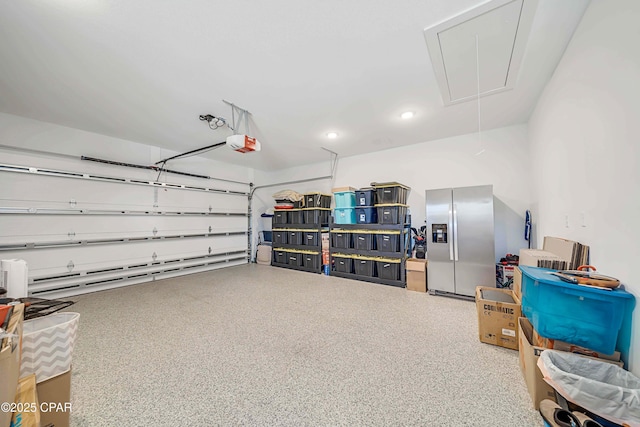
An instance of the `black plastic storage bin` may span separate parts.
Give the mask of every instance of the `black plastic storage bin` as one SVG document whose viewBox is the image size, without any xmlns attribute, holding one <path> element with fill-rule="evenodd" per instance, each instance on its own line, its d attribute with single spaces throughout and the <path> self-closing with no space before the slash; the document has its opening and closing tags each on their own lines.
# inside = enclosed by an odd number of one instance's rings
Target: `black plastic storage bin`
<svg viewBox="0 0 640 427">
<path fill-rule="evenodd" d="M 303 255 L 302 253 L 292 252 L 286 252 L 288 261 L 289 266 L 290 265 L 299 266 L 303 266 Z"/>
<path fill-rule="evenodd" d="M 352 247 L 352 233 L 342 232 L 331 232 L 332 244 L 333 248 L 344 248 L 348 249 Z"/>
<path fill-rule="evenodd" d="M 276 204 L 277 203 L 284 204 L 288 204 L 292 205 L 292 208 L 302 208 L 303 201 L 302 200 L 298 201 L 293 201 L 285 199 L 275 199 Z"/>
<path fill-rule="evenodd" d="M 274 250 L 273 253 L 273 258 L 274 262 L 282 264 L 287 264 L 288 262 L 288 253 L 284 251 Z"/>
<path fill-rule="evenodd" d="M 351 258 L 336 256 L 333 257 L 335 269 L 338 272 L 349 273 L 353 273 L 353 259 Z"/>
<path fill-rule="evenodd" d="M 303 244 L 306 245 L 313 246 L 317 246 L 319 243 L 319 233 L 320 232 L 317 231 L 313 232 L 303 232 Z"/>
<path fill-rule="evenodd" d="M 329 221 L 330 209 L 314 208 L 308 209 L 310 208 L 306 208 L 302 210 L 304 216 L 304 220 L 306 224 L 314 224 L 319 225 L 328 224 Z"/>
<path fill-rule="evenodd" d="M 377 203 L 376 198 L 376 190 L 372 188 L 362 189 L 356 191 L 356 206 L 372 206 Z"/>
<path fill-rule="evenodd" d="M 273 243 L 276 244 L 287 244 L 288 242 L 288 233 L 287 231 L 275 230 L 277 231 L 273 231 L 272 238 L 273 236 Z"/>
<path fill-rule="evenodd" d="M 370 233 L 353 233 L 353 241 L 354 249 L 359 250 L 363 250 L 367 251 L 374 250 L 374 235 Z"/>
<path fill-rule="evenodd" d="M 303 243 L 303 232 L 301 231 L 288 231 L 288 244 L 293 245 L 302 245 Z"/>
<path fill-rule="evenodd" d="M 331 200 L 332 196 L 319 193 L 304 194 L 305 208 L 325 208 L 327 209 L 331 207 Z"/>
<path fill-rule="evenodd" d="M 407 205 L 399 204 L 385 204 L 381 205 L 377 205 L 378 215 L 378 224 L 402 224 L 404 223 L 407 210 Z"/>
<path fill-rule="evenodd" d="M 400 234 L 385 233 L 383 234 L 377 234 L 376 237 L 378 251 L 383 252 L 400 252 Z"/>
<path fill-rule="evenodd" d="M 287 224 L 289 219 L 289 215 L 288 217 L 289 212 L 286 210 L 275 210 L 274 215 L 272 219 L 272 223 L 275 224 Z"/>
<path fill-rule="evenodd" d="M 292 224 L 304 224 L 304 216 L 303 212 L 305 212 L 301 209 L 294 209 L 289 212 L 289 223 Z"/>
<path fill-rule="evenodd" d="M 375 277 L 375 261 L 372 260 L 354 259 L 354 269 L 355 273 L 362 276 Z"/>
<path fill-rule="evenodd" d="M 319 272 L 321 267 L 321 254 L 312 254 L 302 253 L 303 262 L 303 266 L 310 271 Z"/>
<path fill-rule="evenodd" d="M 377 208 L 372 206 L 365 207 L 356 207 L 356 219 L 357 223 L 362 224 L 370 224 L 377 223 Z"/>
<path fill-rule="evenodd" d="M 397 183 L 390 183 L 388 184 L 380 184 L 375 186 L 376 191 L 377 203 L 380 204 L 406 204 L 408 192 L 410 188 L 401 184 Z"/>
<path fill-rule="evenodd" d="M 395 280 L 400 280 L 400 268 L 401 262 L 377 261 L 376 262 L 377 276 L 382 279 Z"/>
</svg>

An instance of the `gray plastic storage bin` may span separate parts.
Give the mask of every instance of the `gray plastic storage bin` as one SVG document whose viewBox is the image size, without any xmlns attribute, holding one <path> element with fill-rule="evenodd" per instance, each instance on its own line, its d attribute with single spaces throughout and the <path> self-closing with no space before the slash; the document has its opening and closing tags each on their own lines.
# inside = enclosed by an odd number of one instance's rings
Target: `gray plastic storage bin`
<svg viewBox="0 0 640 427">
<path fill-rule="evenodd" d="M 334 248 L 344 248 L 348 249 L 352 247 L 352 233 L 344 232 L 331 232 L 332 243 Z"/>
<path fill-rule="evenodd" d="M 393 263 L 386 261 L 376 261 L 377 276 L 382 279 L 395 280 L 400 280 L 400 263 Z"/>
<path fill-rule="evenodd" d="M 273 236 L 273 243 L 276 244 L 287 244 L 288 242 L 288 232 L 286 231 L 273 231 L 272 238 Z"/>
<path fill-rule="evenodd" d="M 287 224 L 289 219 L 289 215 L 288 217 L 289 212 L 285 210 L 276 210 L 272 219 L 274 225 L 275 224 Z"/>
<path fill-rule="evenodd" d="M 302 245 L 303 243 L 303 232 L 299 231 L 288 231 L 288 244 L 293 245 Z"/>
<path fill-rule="evenodd" d="M 289 252 L 287 253 L 288 263 L 290 265 L 299 266 L 303 266 L 303 254 L 301 253 Z"/>
</svg>

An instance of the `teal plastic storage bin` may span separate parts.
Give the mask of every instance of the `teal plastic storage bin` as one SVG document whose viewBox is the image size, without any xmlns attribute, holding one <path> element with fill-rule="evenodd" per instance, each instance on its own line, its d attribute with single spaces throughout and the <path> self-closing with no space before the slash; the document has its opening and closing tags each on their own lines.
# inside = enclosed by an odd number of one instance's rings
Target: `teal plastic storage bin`
<svg viewBox="0 0 640 427">
<path fill-rule="evenodd" d="M 351 192 L 347 191 L 348 192 L 338 192 L 334 193 L 335 204 L 336 208 L 354 208 L 356 205 L 356 199 L 355 192 Z"/>
<path fill-rule="evenodd" d="M 336 208 L 334 211 L 334 222 L 337 224 L 356 224 L 356 213 L 355 208 Z"/>
<path fill-rule="evenodd" d="M 635 305 L 635 297 L 622 289 L 609 290 L 583 286 L 565 282 L 551 274 L 552 270 L 527 266 L 520 266 L 522 273 L 522 307 L 524 315 L 530 320 L 538 333 L 543 337 L 564 341 L 611 355 L 616 349 L 624 354 L 628 353 L 630 341 L 630 329 L 623 327 L 626 323 L 630 324 L 631 314 Z"/>
</svg>

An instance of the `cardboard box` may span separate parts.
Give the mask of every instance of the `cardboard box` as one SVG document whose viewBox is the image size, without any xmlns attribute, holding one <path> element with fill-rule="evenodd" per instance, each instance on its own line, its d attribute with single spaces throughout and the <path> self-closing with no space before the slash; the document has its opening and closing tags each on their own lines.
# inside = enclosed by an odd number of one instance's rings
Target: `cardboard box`
<svg viewBox="0 0 640 427">
<path fill-rule="evenodd" d="M 478 286 L 476 289 L 476 301 L 478 316 L 479 338 L 481 342 L 500 346 L 516 350 L 518 349 L 518 320 L 521 316 L 521 303 L 515 296 L 512 290 L 489 287 Z"/>
<path fill-rule="evenodd" d="M 579 242 L 574 241 L 557 237 L 545 236 L 543 244 L 543 250 L 550 252 L 558 256 L 562 259 L 567 261 L 566 269 L 576 269 L 581 265 L 588 264 L 589 256 L 589 246 L 580 244 Z"/>
<path fill-rule="evenodd" d="M 577 242 L 572 241 L 565 239 L 555 237 L 545 236 L 543 243 L 543 250 L 551 253 L 557 255 L 561 260 L 571 261 L 574 253 L 574 248 Z"/>
<path fill-rule="evenodd" d="M 540 355 L 546 348 L 534 345 L 534 337 L 537 333 L 528 319 L 524 317 L 520 317 L 518 322 L 519 336 L 519 364 L 535 409 L 538 410 L 540 402 L 545 399 L 556 401 L 555 392 L 551 386 L 544 381 L 543 376 L 537 364 Z M 623 368 L 623 362 L 603 359 L 597 359 L 589 356 L 579 355 L 589 359 L 598 360 L 602 362 L 611 363 Z"/>
<path fill-rule="evenodd" d="M 426 272 L 427 264 L 427 260 L 411 258 L 406 260 L 406 266 L 407 288 L 409 290 L 420 292 L 427 292 L 427 277 Z"/>
<path fill-rule="evenodd" d="M 553 253 L 547 251 L 535 249 L 521 249 L 519 253 L 519 265 L 528 266 L 538 267 L 538 260 L 548 260 L 560 261 L 564 260 L 557 255 Z"/>
<path fill-rule="evenodd" d="M 38 399 L 40 403 L 41 413 L 41 425 L 45 426 L 51 423 L 56 427 L 69 427 L 70 423 L 71 405 L 71 369 L 65 373 L 49 379 L 37 384 L 37 388 Z"/>
<path fill-rule="evenodd" d="M 5 340 L 6 346 L 0 350 L 0 403 L 13 403 L 16 393 L 20 371 L 22 328 L 22 322 L 24 315 L 24 304 L 15 306 L 8 330 L 17 336 L 0 341 L 0 346 Z M 0 426 L 5 427 L 10 425 L 12 413 L 7 411 L 0 411 Z"/>
<path fill-rule="evenodd" d="M 563 341 L 551 339 L 541 336 L 534 328 L 533 333 L 533 344 L 538 347 L 563 351 L 582 355 L 600 359 L 604 359 L 609 361 L 620 362 L 621 354 L 617 351 L 612 354 L 606 354 L 598 352 L 594 350 L 568 343 Z"/>
<path fill-rule="evenodd" d="M 322 265 L 330 265 L 330 251 L 327 249 L 323 249 L 322 252 Z"/>
<path fill-rule="evenodd" d="M 502 288 L 513 289 L 513 283 L 514 271 L 517 266 L 511 265 L 496 264 L 496 288 Z"/>
<path fill-rule="evenodd" d="M 533 341 L 533 327 L 529 320 L 524 317 L 518 319 L 519 341 L 519 365 L 533 403 L 534 409 L 538 410 L 540 402 L 545 399 L 549 399 L 556 402 L 555 393 L 552 387 L 544 381 L 542 374 L 537 364 L 540 354 L 546 349 L 534 346 Z"/>
<path fill-rule="evenodd" d="M 522 291 L 521 293 L 522 285 L 522 273 L 519 267 L 514 268 L 513 286 L 513 290 L 515 295 L 518 299 L 518 300 L 522 301 Z"/>
</svg>

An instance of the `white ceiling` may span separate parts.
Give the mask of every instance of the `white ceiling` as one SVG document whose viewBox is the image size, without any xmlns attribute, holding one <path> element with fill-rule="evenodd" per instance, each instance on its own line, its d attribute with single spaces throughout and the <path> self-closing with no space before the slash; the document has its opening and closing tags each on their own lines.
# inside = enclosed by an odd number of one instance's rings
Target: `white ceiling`
<svg viewBox="0 0 640 427">
<path fill-rule="evenodd" d="M 323 146 L 346 156 L 478 131 L 476 101 L 444 106 L 438 87 L 422 30 L 484 3 L 477 0 L 327 0 L 323 1 L 275 0 L 264 2 L 245 0 L 193 0 L 171 1 L 145 0 L 0 0 L 0 111 L 183 152 L 222 141 L 231 131 L 209 129 L 197 116 L 206 113 L 231 119 L 231 111 L 222 98 L 252 112 L 250 133 L 262 142 L 262 152 L 243 155 L 224 148 L 206 154 L 211 158 L 270 171 L 329 158 Z M 481 98 L 482 130 L 526 122 L 588 4 L 588 0 L 539 0 L 515 89 Z M 401 120 L 399 114 L 408 110 L 417 112 L 412 120 Z M 126 153 L 113 153 L 113 160 L 127 161 Z M 335 141 L 325 138 L 328 131 L 340 133 Z"/>
</svg>

